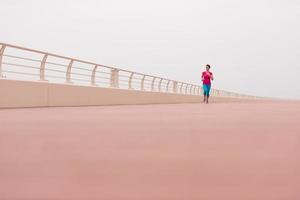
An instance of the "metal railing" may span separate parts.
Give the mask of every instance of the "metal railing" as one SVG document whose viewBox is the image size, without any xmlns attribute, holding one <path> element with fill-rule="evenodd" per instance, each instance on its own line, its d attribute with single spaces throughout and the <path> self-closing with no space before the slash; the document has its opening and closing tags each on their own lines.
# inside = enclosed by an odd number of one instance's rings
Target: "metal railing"
<svg viewBox="0 0 300 200">
<path fill-rule="evenodd" d="M 107 87 L 123 89 L 157 92 L 173 93 L 189 95 L 202 95 L 202 86 L 168 79 L 164 78 L 132 71 L 120 69 L 115 67 L 107 66 L 91 62 L 69 57 L 58 55 L 52 53 L 26 48 L 4 43 L 0 43 L 0 78 L 4 78 L 26 80 L 33 80 L 31 79 L 42 81 L 47 81 L 55 83 L 61 83 L 81 85 L 87 85 L 95 87 Z M 255 97 L 216 89 L 212 89 L 212 96 L 242 98 L 257 98 Z"/>
</svg>

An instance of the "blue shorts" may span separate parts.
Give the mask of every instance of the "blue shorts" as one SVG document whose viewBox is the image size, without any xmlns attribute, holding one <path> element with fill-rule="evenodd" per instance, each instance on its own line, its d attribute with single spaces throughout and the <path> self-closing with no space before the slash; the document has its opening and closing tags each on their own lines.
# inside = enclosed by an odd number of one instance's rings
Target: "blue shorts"
<svg viewBox="0 0 300 200">
<path fill-rule="evenodd" d="M 203 92 L 204 96 L 209 96 L 210 94 L 211 85 L 209 84 L 203 84 Z"/>
</svg>

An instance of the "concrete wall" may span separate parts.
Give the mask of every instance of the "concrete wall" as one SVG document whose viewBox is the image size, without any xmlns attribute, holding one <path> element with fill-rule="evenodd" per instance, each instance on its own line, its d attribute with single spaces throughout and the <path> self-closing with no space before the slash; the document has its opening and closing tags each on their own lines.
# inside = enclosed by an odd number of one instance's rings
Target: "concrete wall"
<svg viewBox="0 0 300 200">
<path fill-rule="evenodd" d="M 201 96 L 185 95 L 166 93 L 153 92 L 129 90 L 107 88 L 103 88 L 88 86 L 84 86 L 61 84 L 56 84 L 45 82 L 18 81 L 14 80 L 0 79 L 0 108 L 40 107 L 57 106 L 84 106 L 107 105 L 153 104 L 166 103 L 192 103 L 201 102 Z"/>
</svg>

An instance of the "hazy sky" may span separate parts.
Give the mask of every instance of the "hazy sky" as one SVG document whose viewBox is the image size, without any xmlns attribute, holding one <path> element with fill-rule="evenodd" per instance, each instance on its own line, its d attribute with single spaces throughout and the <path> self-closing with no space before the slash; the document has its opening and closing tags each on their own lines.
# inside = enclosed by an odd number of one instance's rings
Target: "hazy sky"
<svg viewBox="0 0 300 200">
<path fill-rule="evenodd" d="M 147 0 L 18 0 L 0 0 L 0 41 L 93 61 L 98 63 L 188 82 L 201 84 L 200 79 L 203 64 L 210 63 L 215 76 L 214 87 L 227 90 L 263 96 L 272 96 L 290 98 L 300 98 L 300 0 L 294 0 Z"/>
</svg>

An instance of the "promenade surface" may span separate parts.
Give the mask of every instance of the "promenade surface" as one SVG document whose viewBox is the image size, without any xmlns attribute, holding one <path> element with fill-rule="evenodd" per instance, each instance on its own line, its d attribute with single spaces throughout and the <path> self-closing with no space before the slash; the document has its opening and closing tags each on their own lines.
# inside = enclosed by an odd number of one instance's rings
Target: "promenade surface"
<svg viewBox="0 0 300 200">
<path fill-rule="evenodd" d="M 208 105 L 200 104 L 149 105 L 129 106 L 51 108 L 19 109 L 0 109 L 0 200 L 164 200 L 300 200 L 300 102 L 276 101 L 249 101 L 244 102 L 213 103 Z"/>
</svg>

